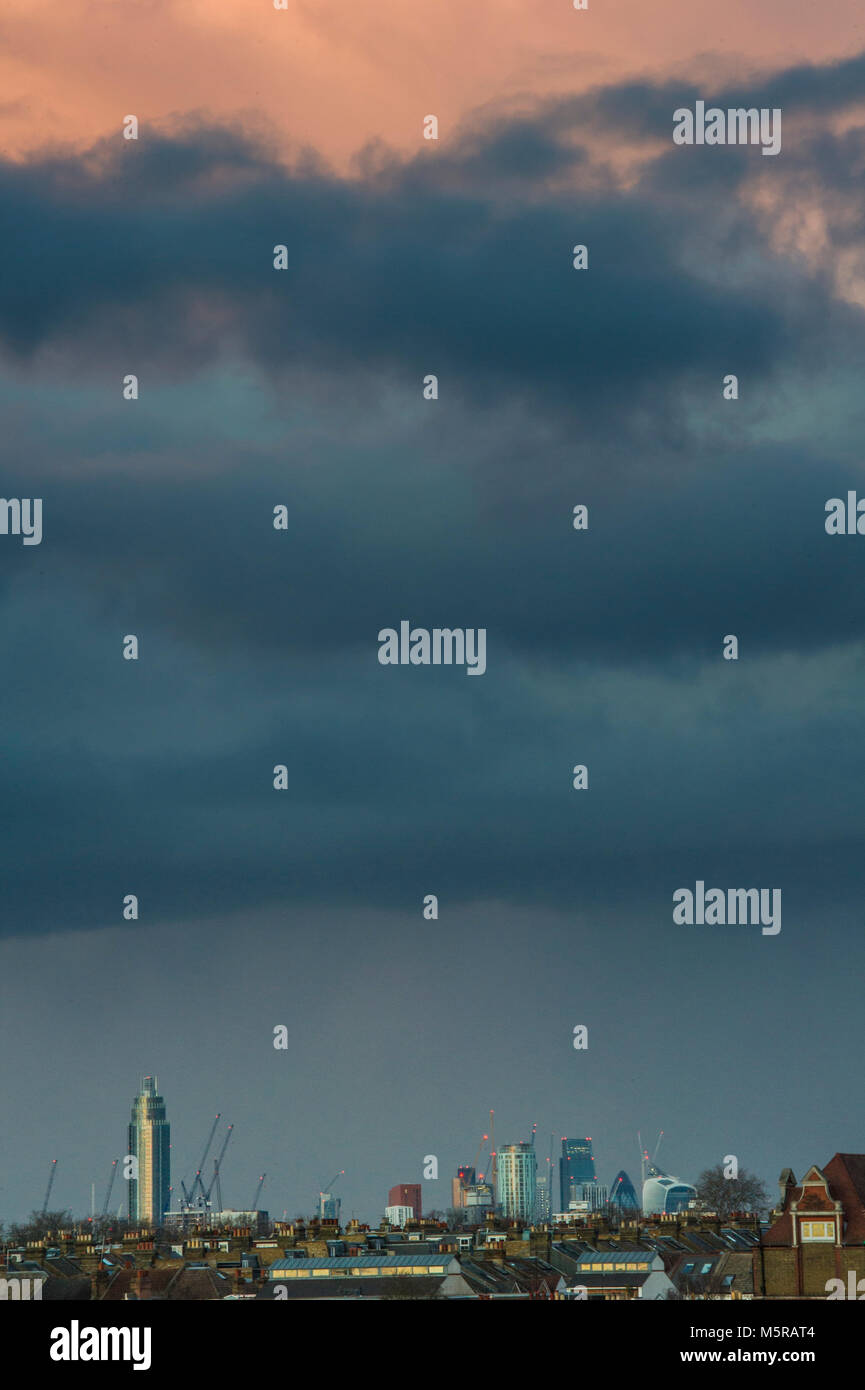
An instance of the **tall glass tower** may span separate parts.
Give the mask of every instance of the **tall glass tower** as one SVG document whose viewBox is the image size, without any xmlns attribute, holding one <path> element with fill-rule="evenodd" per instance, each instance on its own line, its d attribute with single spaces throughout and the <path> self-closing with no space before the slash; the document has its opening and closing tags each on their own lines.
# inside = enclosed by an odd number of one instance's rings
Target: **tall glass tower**
<svg viewBox="0 0 865 1390">
<path fill-rule="evenodd" d="M 534 1147 L 527 1142 L 503 1146 L 497 1153 L 497 1200 L 503 1216 L 531 1222 L 536 1219 L 536 1175 L 537 1165 Z"/>
<path fill-rule="evenodd" d="M 128 1154 L 136 1159 L 138 1176 L 130 1179 L 128 1204 L 130 1221 L 160 1225 L 170 1204 L 170 1126 L 167 1120 L 164 1100 L 158 1093 L 156 1076 L 142 1077 L 140 1090 L 133 1103 L 128 1134 Z"/>
<path fill-rule="evenodd" d="M 580 1140 L 569 1140 L 563 1137 L 560 1164 L 561 1210 L 567 1212 L 569 1201 L 581 1199 L 583 1185 L 595 1183 L 596 1177 L 591 1138 Z"/>
</svg>

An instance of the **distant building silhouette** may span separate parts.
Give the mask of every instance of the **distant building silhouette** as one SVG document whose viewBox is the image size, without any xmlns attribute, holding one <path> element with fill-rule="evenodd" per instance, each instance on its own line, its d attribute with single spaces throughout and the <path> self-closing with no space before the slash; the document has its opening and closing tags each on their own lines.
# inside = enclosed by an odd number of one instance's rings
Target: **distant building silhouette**
<svg viewBox="0 0 865 1390">
<path fill-rule="evenodd" d="M 452 1180 L 452 1206 L 456 1209 L 461 1209 L 466 1205 L 465 1198 L 465 1190 L 476 1183 L 477 1177 L 475 1168 L 469 1165 L 462 1165 L 458 1168 L 456 1176 Z"/>
</svg>

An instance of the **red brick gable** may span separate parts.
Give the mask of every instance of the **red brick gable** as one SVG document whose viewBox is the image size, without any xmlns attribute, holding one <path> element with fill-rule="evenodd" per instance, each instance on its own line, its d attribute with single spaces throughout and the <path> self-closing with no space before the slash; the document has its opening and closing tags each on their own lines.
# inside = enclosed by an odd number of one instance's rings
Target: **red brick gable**
<svg viewBox="0 0 865 1390">
<path fill-rule="evenodd" d="M 799 1186 L 787 1185 L 783 1211 L 764 1235 L 762 1241 L 763 1246 L 792 1246 L 794 1213 L 798 1216 L 835 1212 L 835 1202 L 840 1202 L 842 1211 L 842 1229 L 841 1238 L 844 1245 L 865 1245 L 865 1155 L 853 1154 L 836 1154 L 822 1171 L 814 1166 L 806 1173 Z"/>
<path fill-rule="evenodd" d="M 798 1212 L 834 1212 L 837 1198 L 830 1190 L 828 1179 L 819 1168 L 813 1166 L 804 1177 L 798 1190 L 800 1195 L 794 1199 Z"/>
</svg>

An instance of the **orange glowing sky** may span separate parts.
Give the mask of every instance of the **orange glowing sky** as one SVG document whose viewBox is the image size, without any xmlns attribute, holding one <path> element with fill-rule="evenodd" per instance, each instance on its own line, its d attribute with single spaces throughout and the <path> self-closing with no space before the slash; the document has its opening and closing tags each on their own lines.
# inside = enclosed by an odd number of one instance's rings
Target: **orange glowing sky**
<svg viewBox="0 0 865 1390">
<path fill-rule="evenodd" d="M 119 130 L 124 114 L 160 124 L 188 112 L 270 126 L 285 145 L 313 145 L 338 165 L 371 138 L 405 151 L 418 143 L 423 115 L 437 114 L 442 137 L 471 109 L 521 95 L 581 90 L 626 76 L 680 74 L 691 79 L 847 56 L 865 47 L 865 17 L 860 0 L 644 0 L 590 0 L 589 11 L 574 11 L 570 0 L 288 0 L 287 11 L 273 9 L 273 0 L 71 0 L 39 7 L 30 0 L 4 0 L 0 29 L 0 117 L 3 149 L 19 157 L 40 144 L 83 145 Z"/>
</svg>

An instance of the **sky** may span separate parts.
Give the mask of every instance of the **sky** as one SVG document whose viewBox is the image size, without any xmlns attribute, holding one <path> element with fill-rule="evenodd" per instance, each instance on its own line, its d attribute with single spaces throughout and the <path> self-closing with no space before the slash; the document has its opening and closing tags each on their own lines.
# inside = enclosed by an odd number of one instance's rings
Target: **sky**
<svg viewBox="0 0 865 1390">
<path fill-rule="evenodd" d="M 499 1144 L 537 1136 L 542 1171 L 554 1137 L 592 1135 L 601 1180 L 639 1171 L 637 1131 L 684 1180 L 732 1155 L 766 1181 L 865 1147 L 854 1076 L 862 1052 L 865 604 L 862 538 L 825 533 L 826 500 L 863 494 L 865 23 L 857 3 L 638 4 L 460 3 L 206 3 L 71 3 L 43 15 L 10 0 L 0 21 L 0 383 L 2 495 L 43 499 L 42 544 L 0 534 L 3 895 L 0 917 L 0 1221 L 17 1221 L 41 1202 L 51 1160 L 59 1159 L 52 1202 L 84 1216 L 120 1154 L 139 1076 L 156 1072 L 169 1111 L 175 1180 L 193 1174 L 215 1113 L 235 1126 L 222 1177 L 227 1203 L 248 1205 L 262 1171 L 271 1215 L 306 1213 L 338 1168 L 344 1214 L 377 1223 L 392 1184 L 421 1181 L 425 1209 L 450 1206 L 450 1175 L 473 1157 L 493 1107 Z M 696 103 L 782 110 L 783 150 L 674 145 L 673 111 Z M 418 626 L 486 629 L 487 671 L 380 664 L 378 634 L 405 619 Z M 782 889 L 783 930 L 675 923 L 672 893 L 696 884 Z M 139 637 L 139 660 L 122 659 L 126 635 Z M 125 895 L 138 895 L 139 919 L 123 920 Z M 573 269 L 574 245 L 588 246 L 588 270 Z"/>
</svg>

